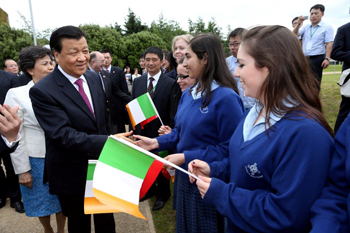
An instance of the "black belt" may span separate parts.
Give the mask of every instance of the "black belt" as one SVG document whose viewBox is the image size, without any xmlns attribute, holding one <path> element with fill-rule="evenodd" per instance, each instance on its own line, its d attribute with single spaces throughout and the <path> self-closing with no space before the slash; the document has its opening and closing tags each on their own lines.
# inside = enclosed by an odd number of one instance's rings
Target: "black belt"
<svg viewBox="0 0 350 233">
<path fill-rule="evenodd" d="M 304 56 L 309 59 L 323 56 L 323 57 L 326 55 L 323 54 L 322 55 L 318 55 L 308 56 Z"/>
</svg>

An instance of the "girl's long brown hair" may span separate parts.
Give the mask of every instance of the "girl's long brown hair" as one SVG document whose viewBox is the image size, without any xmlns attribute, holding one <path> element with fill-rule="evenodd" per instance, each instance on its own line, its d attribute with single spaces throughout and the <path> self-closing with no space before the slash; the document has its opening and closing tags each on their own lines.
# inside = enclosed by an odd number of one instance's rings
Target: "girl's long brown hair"
<svg viewBox="0 0 350 233">
<path fill-rule="evenodd" d="M 202 34 L 195 37 L 189 42 L 188 46 L 190 46 L 192 51 L 197 55 L 198 59 L 207 59 L 207 63 L 204 69 L 201 74 L 200 88 L 202 91 L 202 107 L 206 107 L 210 103 L 211 97 L 211 85 L 214 79 L 220 86 L 231 88 L 238 94 L 238 90 L 236 82 L 228 68 L 225 58 L 224 50 L 221 42 L 219 38 L 212 34 Z M 192 91 L 192 87 L 190 90 Z"/>
<path fill-rule="evenodd" d="M 297 115 L 301 115 L 314 120 L 319 123 L 333 136 L 333 131 L 327 122 L 322 112 L 322 107 L 317 86 L 317 81 L 308 64 L 308 61 L 304 55 L 298 39 L 290 30 L 282 26 L 276 25 L 271 26 L 261 26 L 255 27 L 247 31 L 243 36 L 242 41 L 242 45 L 247 53 L 255 59 L 255 65 L 257 68 L 268 67 L 269 73 L 261 88 L 259 95 L 264 101 L 266 113 L 266 120 L 265 124 L 270 126 L 268 120 L 271 113 L 278 115 L 286 114 L 295 110 Z M 294 106 L 286 105 L 283 100 L 293 104 L 288 97 L 289 96 L 300 105 Z"/>
</svg>

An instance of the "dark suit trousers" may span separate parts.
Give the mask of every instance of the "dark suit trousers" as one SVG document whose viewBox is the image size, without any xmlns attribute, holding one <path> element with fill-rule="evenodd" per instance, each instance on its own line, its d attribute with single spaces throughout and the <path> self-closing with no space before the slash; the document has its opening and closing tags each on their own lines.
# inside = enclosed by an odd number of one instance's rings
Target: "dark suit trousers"
<svg viewBox="0 0 350 233">
<path fill-rule="evenodd" d="M 166 201 L 170 198 L 171 194 L 170 187 L 170 179 L 165 178 L 163 174 L 160 172 L 156 180 L 152 185 L 148 191 L 146 195 L 148 196 L 152 196 L 155 195 L 156 199 L 157 200 Z"/>
<path fill-rule="evenodd" d="M 342 96 L 342 100 L 340 106 L 339 112 L 337 118 L 334 129 L 334 133 L 336 134 L 339 129 L 341 125 L 345 120 L 349 114 L 350 110 L 350 98 L 348 97 Z"/>
<path fill-rule="evenodd" d="M 91 233 L 91 215 L 84 214 L 84 194 L 76 194 L 74 195 L 58 195 L 58 198 L 61 205 L 63 214 L 68 217 L 68 231 L 71 233 Z M 115 233 L 115 223 L 114 219 L 113 214 L 94 214 L 94 224 L 96 233 Z"/>
<path fill-rule="evenodd" d="M 11 158 L 9 154 L 5 154 L 2 158 L 3 164 L 5 166 L 6 172 L 6 178 L 3 168 L 0 166 L 0 198 L 4 198 L 9 197 L 12 203 L 15 202 L 21 201 L 22 196 L 21 195 L 18 179 L 18 177 L 15 173 L 12 165 Z M 1 157 L 0 159 L 0 163 L 1 165 Z"/>
<path fill-rule="evenodd" d="M 323 55 L 318 55 L 316 56 L 309 56 L 307 57 L 309 61 L 310 67 L 312 70 L 312 71 L 316 77 L 316 78 L 318 81 L 317 85 L 319 90 L 320 90 L 320 88 L 322 77 L 323 68 L 321 67 L 322 63 L 324 60 L 325 56 Z"/>
</svg>

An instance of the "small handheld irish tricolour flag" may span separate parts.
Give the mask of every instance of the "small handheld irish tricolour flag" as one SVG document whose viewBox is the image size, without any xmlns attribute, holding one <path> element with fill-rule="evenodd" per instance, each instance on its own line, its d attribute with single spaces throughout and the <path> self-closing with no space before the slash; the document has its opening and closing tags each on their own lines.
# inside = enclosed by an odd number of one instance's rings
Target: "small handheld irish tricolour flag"
<svg viewBox="0 0 350 233">
<path fill-rule="evenodd" d="M 135 130 L 135 126 L 139 123 L 143 129 L 144 124 L 145 125 L 158 117 L 162 124 L 163 126 L 163 124 L 158 113 L 156 108 L 148 92 L 147 92 L 128 103 L 126 106 L 133 129 Z"/>
<path fill-rule="evenodd" d="M 111 213 L 120 212 L 119 210 L 114 208 L 111 206 L 101 203 L 95 196 L 93 192 L 93 185 L 92 187 L 93 182 L 93 178 L 96 165 L 98 161 L 96 160 L 89 160 L 87 175 L 87 177 L 85 191 L 84 210 L 85 214 L 100 213 Z"/>
<path fill-rule="evenodd" d="M 198 179 L 198 178 L 179 167 L 167 161 L 162 158 L 124 140 L 110 136 L 107 141 L 94 168 L 92 183 L 92 194 L 89 192 L 91 183 L 88 182 L 91 178 L 88 173 L 84 205 L 85 213 L 98 213 L 123 212 L 128 213 L 137 217 L 145 219 L 139 210 L 138 206 L 140 197 L 144 196 L 155 180 L 165 163 L 188 174 Z M 107 209 L 103 205 L 109 207 Z"/>
</svg>

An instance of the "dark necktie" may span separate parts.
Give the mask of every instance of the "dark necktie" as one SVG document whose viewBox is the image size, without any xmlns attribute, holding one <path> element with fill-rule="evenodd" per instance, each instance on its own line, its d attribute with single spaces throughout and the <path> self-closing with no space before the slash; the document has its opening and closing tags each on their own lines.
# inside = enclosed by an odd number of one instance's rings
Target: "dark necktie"
<svg viewBox="0 0 350 233">
<path fill-rule="evenodd" d="M 80 95 L 81 95 L 84 100 L 92 113 L 94 116 L 94 113 L 91 106 L 88 98 L 85 92 L 83 86 L 83 82 L 82 84 L 83 80 L 81 79 L 79 79 L 75 81 L 75 84 L 78 86 Z"/>
<path fill-rule="evenodd" d="M 153 93 L 153 83 L 152 83 L 154 79 L 155 78 L 151 77 L 149 79 L 148 92 L 151 96 Z"/>
<path fill-rule="evenodd" d="M 105 88 L 103 78 L 101 72 L 98 73 L 100 78 L 101 82 L 104 92 L 105 92 Z"/>
</svg>

